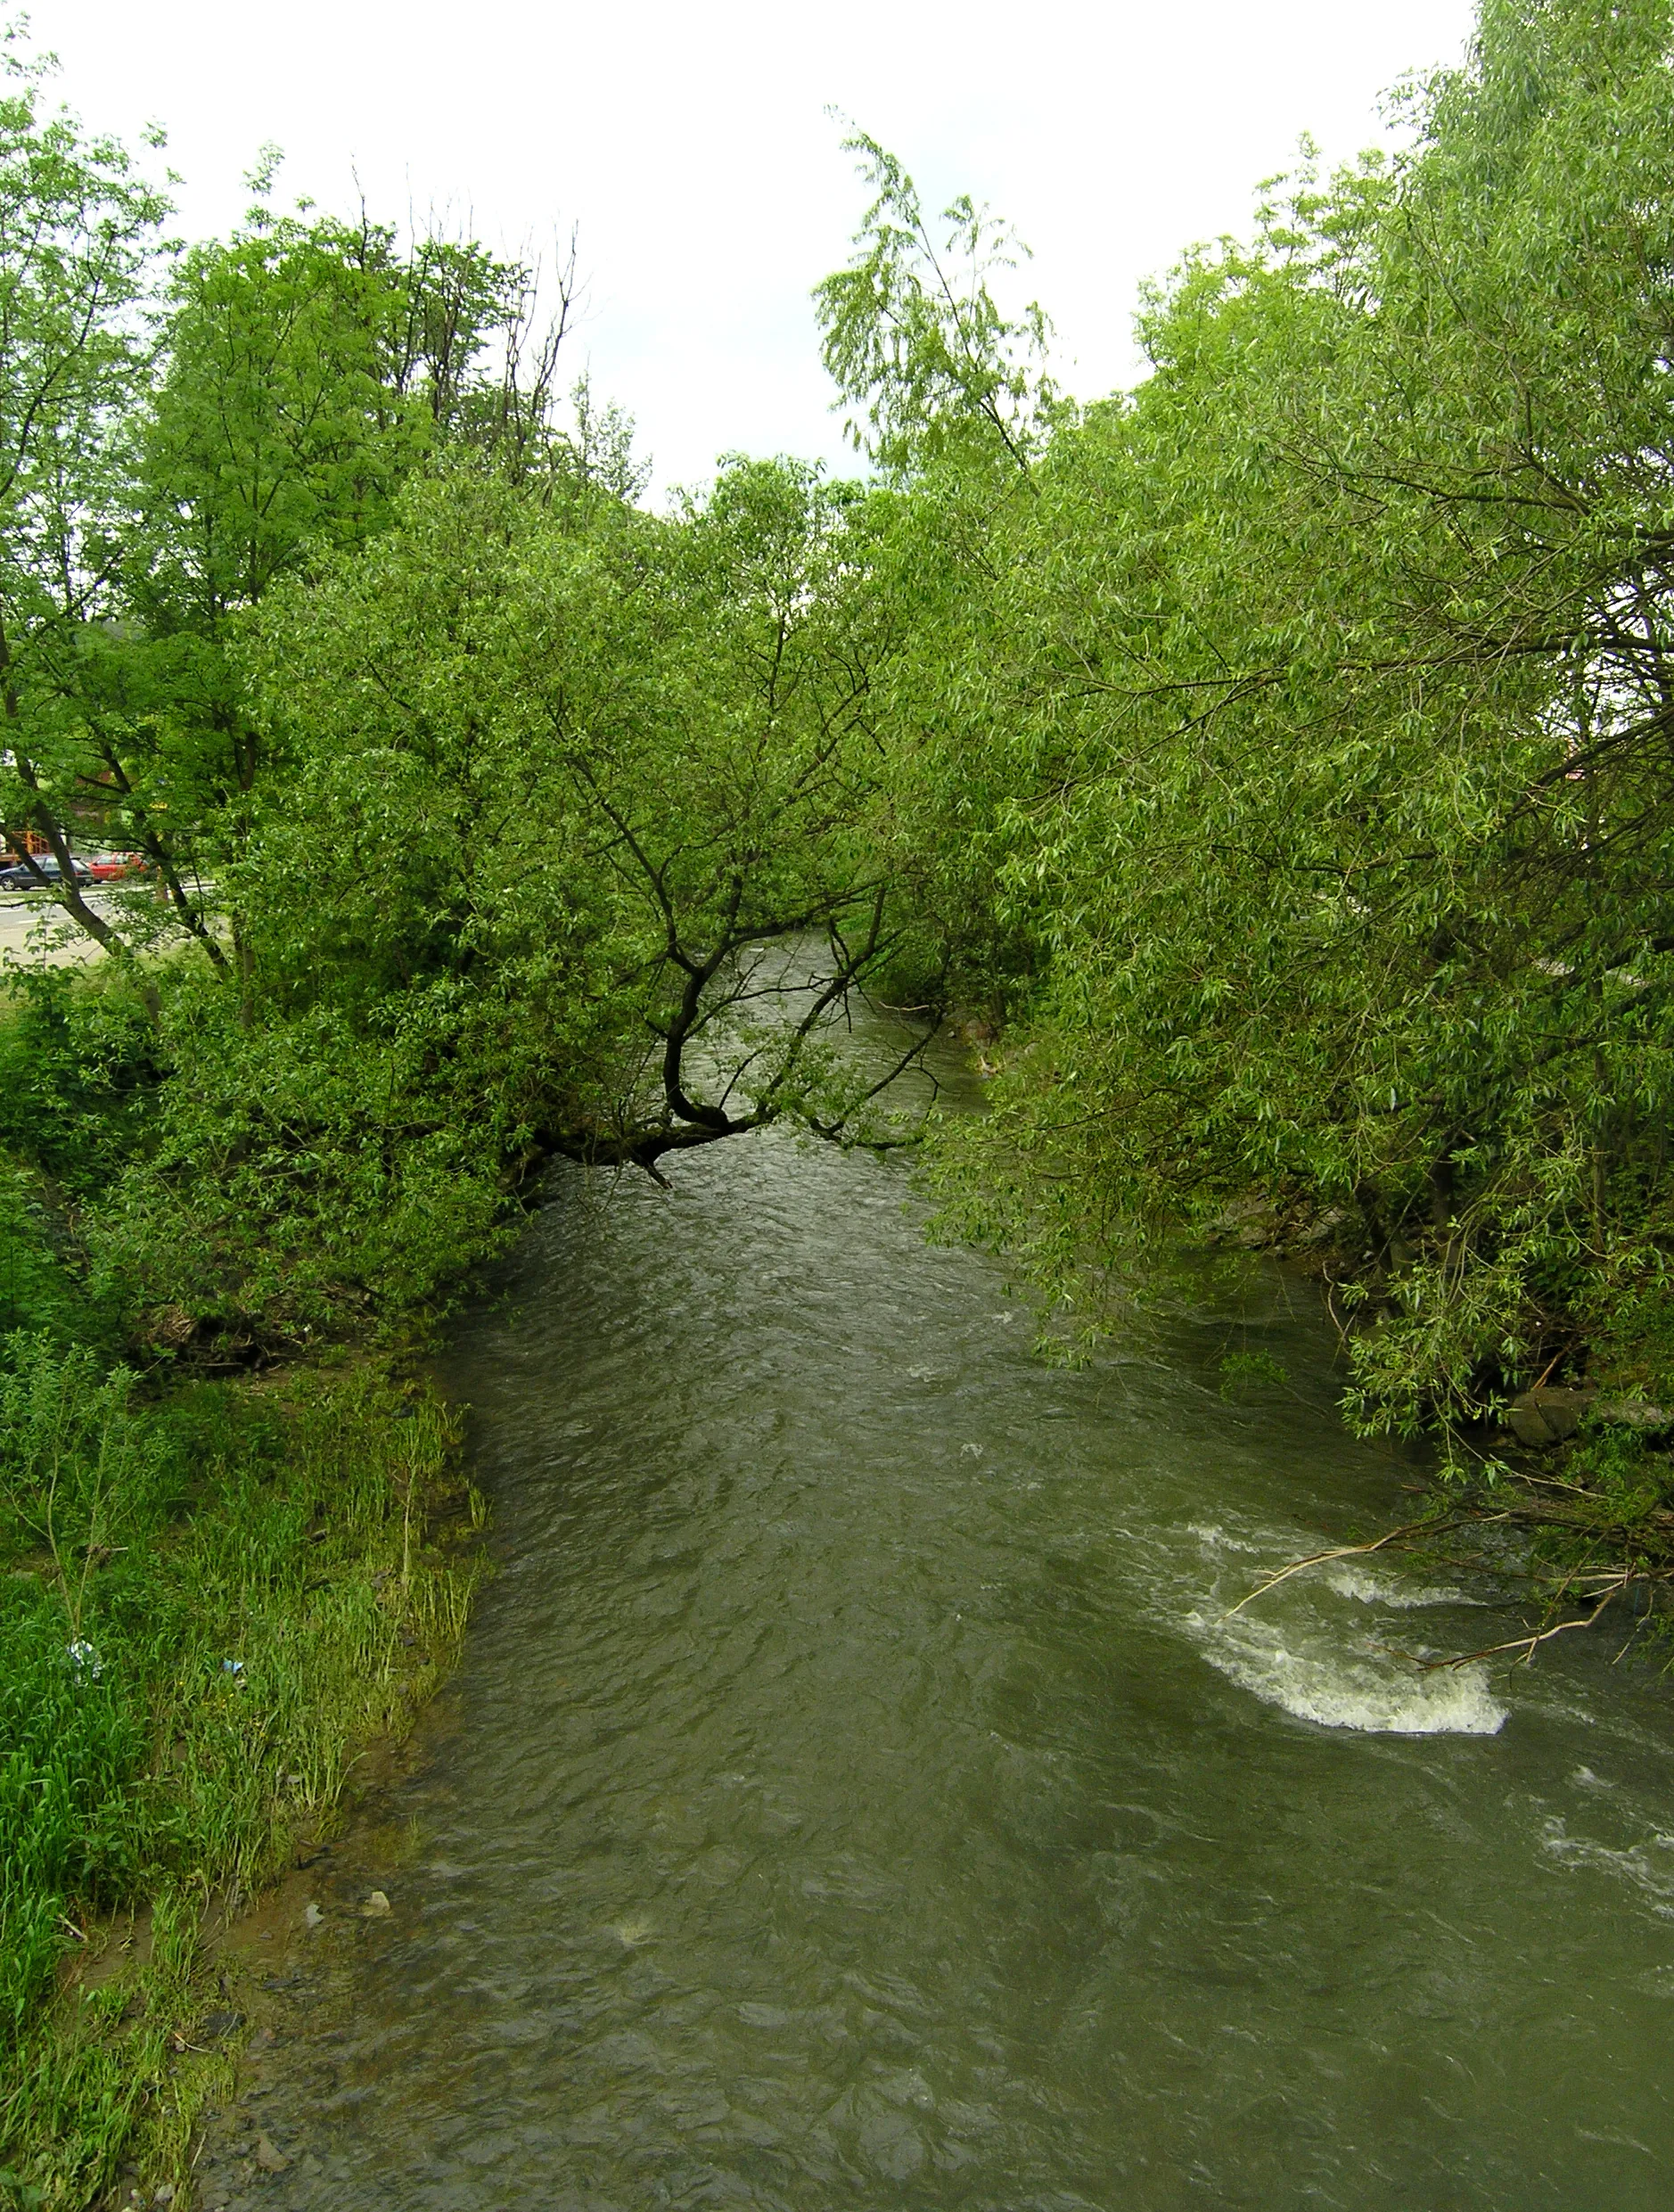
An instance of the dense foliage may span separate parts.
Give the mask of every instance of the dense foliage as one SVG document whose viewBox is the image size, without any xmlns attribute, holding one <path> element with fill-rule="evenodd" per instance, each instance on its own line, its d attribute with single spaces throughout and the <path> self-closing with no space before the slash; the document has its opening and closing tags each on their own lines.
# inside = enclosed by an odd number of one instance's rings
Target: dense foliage
<svg viewBox="0 0 1674 2212">
<path fill-rule="evenodd" d="M 543 331 L 532 273 L 461 240 L 274 210 L 270 172 L 231 239 L 168 248 L 166 202 L 120 148 L 86 136 L 13 49 L 0 140 L 0 831 L 101 962 L 14 973 L 0 1016 L 0 1542 L 13 1566 L 0 1614 L 0 2042 L 27 2021 L 86 1905 L 259 1871 L 291 1792 L 326 1801 L 353 1729 L 390 1708 L 394 1624 L 453 1605 L 458 1579 L 411 1567 L 413 1483 L 443 1457 L 436 1413 L 382 1369 L 295 1369 L 398 1335 L 505 1235 L 530 1173 L 554 1155 L 663 1176 L 679 1154 L 784 1120 L 842 1142 L 891 1140 L 888 1087 L 854 1074 L 833 1040 L 848 994 L 875 984 L 936 1025 L 956 1005 L 998 1031 L 993 1112 L 936 1131 L 930 1153 L 956 1222 L 1018 1253 L 1070 1324 L 1108 1325 L 1135 1248 L 1241 1208 L 1309 1236 L 1348 1342 L 1352 1420 L 1457 1435 L 1541 1376 L 1674 1402 L 1674 1175 L 1666 1139 L 1674 1080 L 1674 26 L 1668 0 L 1486 0 L 1468 63 L 1406 88 L 1399 152 L 1269 186 L 1251 240 L 1193 251 L 1143 305 L 1149 374 L 1134 392 L 1077 408 L 1046 376 L 1046 319 L 1007 300 L 1022 249 L 967 200 L 932 224 L 899 160 L 856 139 L 874 194 L 851 263 L 818 287 L 826 360 L 873 473 L 851 485 L 794 461 L 724 458 L 713 485 L 649 513 L 628 423 L 556 381 L 573 276 Z M 1667 1460 L 1619 1431 L 1572 1461 L 1566 1525 L 1614 1573 L 1674 1576 Z M 84 2046 L 68 2075 L 30 2045 L 41 2098 L 104 2097 L 67 2192 L 107 2171 L 123 2104 Z M 140 852 L 146 877 L 94 902 L 69 876 L 71 847 Z M 0 2101 L 0 2144 L 42 2124 Z"/>
<path fill-rule="evenodd" d="M 1282 1207 L 1341 1210 L 1341 1311 L 1355 1318 L 1353 1410 L 1372 1424 L 1470 1417 L 1521 1381 L 1611 1359 L 1659 1388 L 1670 1373 L 1658 1314 L 1674 1221 L 1665 1142 L 1670 1076 L 1670 525 L 1674 86 L 1665 7 L 1489 0 L 1472 64 L 1408 91 L 1409 148 L 1320 184 L 1308 174 L 1273 192 L 1253 243 L 1194 253 L 1147 302 L 1141 324 L 1153 371 L 1135 393 L 1066 418 L 1045 394 L 1032 447 L 989 424 L 993 390 L 1022 393 L 1026 357 L 992 315 L 989 364 L 940 387 L 962 427 L 903 489 L 933 631 L 896 670 L 895 711 L 925 735 L 931 830 L 950 880 L 976 863 L 998 884 L 993 943 L 1013 954 L 996 983 L 1016 1019 L 997 1116 L 964 1137 L 965 1214 L 1031 1246 L 1044 1279 L 1071 1301 L 1096 1295 L 1091 1273 L 1147 1222 L 1201 1219 L 1257 1190 Z M 859 400 L 880 381 L 908 397 L 921 385 L 881 348 L 864 358 L 830 293 L 831 363 Z M 899 254 L 875 311 L 907 333 L 937 287 Z"/>
</svg>

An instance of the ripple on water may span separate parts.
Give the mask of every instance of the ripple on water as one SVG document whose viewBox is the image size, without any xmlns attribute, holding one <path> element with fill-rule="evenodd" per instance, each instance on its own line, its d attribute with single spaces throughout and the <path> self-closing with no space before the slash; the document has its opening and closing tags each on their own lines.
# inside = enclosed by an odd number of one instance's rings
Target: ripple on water
<svg viewBox="0 0 1674 2212">
<path fill-rule="evenodd" d="M 341 1974 L 268 2066 L 262 2125 L 291 2163 L 203 2200 L 243 2212 L 639 2212 L 723 2205 L 751 2212 L 1184 2212 L 1197 2205 L 1356 2212 L 1664 2212 L 1674 2200 L 1665 2051 L 1674 1961 L 1665 1703 L 1571 1639 L 1505 1689 L 1481 1666 L 1427 1672 L 1398 1647 L 1475 1648 L 1516 1630 L 1377 1558 L 1314 1568 L 1227 1615 L 1284 1562 L 1401 1517 L 1397 1471 L 1294 1403 L 1224 1418 L 1212 1332 L 1182 1328 L 1135 1378 L 1046 1369 L 1023 1328 L 996 1327 L 1005 1278 L 981 1254 L 927 1247 L 897 1169 L 767 1137 L 682 1165 L 677 1195 L 565 1179 L 513 1268 L 517 1306 L 465 1317 L 450 1370 L 513 1567 L 487 1583 L 459 1675 L 391 1819 L 414 1839 L 402 1867 L 359 1873 L 396 1903 L 389 1920 L 339 1916 L 306 1943 L 341 1948 Z M 1329 1398 L 1328 1332 L 1275 1294 L 1264 1342 Z"/>
</svg>

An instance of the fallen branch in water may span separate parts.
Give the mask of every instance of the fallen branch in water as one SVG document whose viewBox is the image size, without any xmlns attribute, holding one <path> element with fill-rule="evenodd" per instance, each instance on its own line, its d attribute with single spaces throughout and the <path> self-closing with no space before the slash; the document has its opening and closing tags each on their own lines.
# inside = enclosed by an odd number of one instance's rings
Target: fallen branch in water
<svg viewBox="0 0 1674 2212">
<path fill-rule="evenodd" d="M 1645 1577 L 1632 1570 L 1625 1570 L 1609 1583 L 1590 1613 L 1517 1639 L 1491 1645 L 1476 1651 L 1440 1659 L 1417 1661 L 1427 1671 L 1457 1668 L 1488 1657 L 1508 1652 L 1517 1652 L 1526 1664 L 1539 1645 L 1573 1629 L 1593 1627 L 1612 1599 Z"/>
<path fill-rule="evenodd" d="M 1424 1671 L 1461 1667 L 1491 1657 L 1511 1654 L 1514 1663 L 1529 1661 L 1540 1644 L 1596 1624 L 1613 1599 L 1643 1584 L 1654 1612 L 1660 1597 L 1674 1595 L 1674 1508 L 1611 1497 L 1566 1474 L 1497 1466 L 1495 1504 L 1463 1502 L 1443 1517 L 1415 1519 L 1366 1542 L 1337 1547 L 1294 1560 L 1259 1584 L 1219 1617 L 1225 1621 L 1308 1566 L 1369 1555 L 1390 1546 L 1428 1542 L 1469 1527 L 1514 1530 L 1539 1544 L 1558 1543 L 1567 1554 L 1557 1561 L 1525 1560 L 1521 1572 L 1538 1588 L 1544 1587 L 1549 1625 L 1478 1649 L 1438 1658 L 1386 1645 L 1383 1649 Z M 1588 1609 L 1565 1620 L 1551 1619 L 1568 1602 Z M 1507 1501 L 1507 1477 L 1524 1495 Z"/>
<path fill-rule="evenodd" d="M 1253 1590 L 1220 1616 L 1223 1622 L 1237 1615 L 1244 1607 L 1300 1571 L 1315 1565 L 1372 1553 L 1402 1539 L 1422 1534 L 1437 1535 L 1464 1524 L 1457 1517 L 1447 1521 L 1418 1520 L 1398 1527 L 1368 1542 L 1336 1548 L 1294 1561 Z M 1503 1519 L 1509 1517 L 1502 1514 L 1487 1517 Z"/>
</svg>

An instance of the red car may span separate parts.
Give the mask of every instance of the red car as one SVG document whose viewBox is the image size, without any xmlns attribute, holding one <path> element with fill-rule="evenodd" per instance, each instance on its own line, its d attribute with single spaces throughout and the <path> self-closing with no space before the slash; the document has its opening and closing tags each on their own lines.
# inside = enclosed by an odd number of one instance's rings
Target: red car
<svg viewBox="0 0 1674 2212">
<path fill-rule="evenodd" d="M 141 872 L 146 865 L 143 855 L 130 852 L 120 854 L 103 854 L 84 859 L 87 876 L 95 883 L 115 881 Z"/>
</svg>

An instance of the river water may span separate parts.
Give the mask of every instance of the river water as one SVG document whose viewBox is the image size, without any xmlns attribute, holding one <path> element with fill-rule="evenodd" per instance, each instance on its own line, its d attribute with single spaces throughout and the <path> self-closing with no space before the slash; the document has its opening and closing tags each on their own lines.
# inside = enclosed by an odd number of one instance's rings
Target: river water
<svg viewBox="0 0 1674 2212">
<path fill-rule="evenodd" d="M 1673 2205 L 1674 1692 L 1649 1669 L 1611 1665 L 1622 1634 L 1573 1637 L 1517 1672 L 1423 1673 L 1400 1653 L 1478 1649 L 1520 1625 L 1487 1591 L 1370 1560 L 1309 1571 L 1228 1621 L 1226 1608 L 1284 1561 L 1407 1515 L 1411 1467 L 1346 1439 L 1333 1414 L 1330 1346 L 1307 1288 L 1263 1276 L 1235 1337 L 1284 1361 L 1293 1389 L 1235 1408 L 1216 1389 L 1226 1319 L 1179 1317 L 1148 1347 L 1071 1373 L 1043 1365 L 998 1262 L 930 1244 L 900 1168 L 767 1134 L 678 1161 L 672 1196 L 640 1179 L 560 1178 L 500 1288 L 456 1333 L 446 1378 L 472 1405 L 476 1475 L 493 1497 L 498 1568 L 395 1809 L 410 1845 L 386 1876 L 390 1914 L 349 1925 L 255 2093 L 277 2174 L 224 2165 L 205 2201 L 348 2212 L 633 2212 L 673 2206 L 808 2212 L 1169 2212 L 1201 2207 L 1637 2211 Z"/>
</svg>

